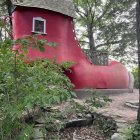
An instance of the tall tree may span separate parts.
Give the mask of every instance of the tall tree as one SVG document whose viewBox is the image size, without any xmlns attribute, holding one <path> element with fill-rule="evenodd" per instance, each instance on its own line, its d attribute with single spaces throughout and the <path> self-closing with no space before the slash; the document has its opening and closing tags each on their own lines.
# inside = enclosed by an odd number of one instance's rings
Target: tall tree
<svg viewBox="0 0 140 140">
<path fill-rule="evenodd" d="M 12 23 L 11 19 L 13 6 L 11 2 L 11 0 L 1 0 L 0 3 L 0 40 L 6 39 L 8 37 L 12 37 L 11 33 L 12 29 Z"/>
<path fill-rule="evenodd" d="M 78 29 L 82 29 L 85 30 L 81 33 L 79 30 L 80 36 L 80 40 L 82 45 L 87 45 L 90 49 L 91 51 L 102 50 L 107 50 L 112 52 L 112 54 L 118 56 L 118 55 L 127 52 L 128 54 L 128 50 L 125 49 L 129 46 L 131 46 L 131 53 L 136 51 L 136 34 L 135 7 L 135 1 L 133 0 L 123 0 L 119 1 L 115 0 L 74 0 L 76 9 L 76 21 Z"/>
<path fill-rule="evenodd" d="M 139 106 L 137 118 L 139 125 L 140 123 L 140 0 L 137 0 L 136 14 L 137 24 L 137 35 L 138 49 L 138 57 L 139 71 Z"/>
<path fill-rule="evenodd" d="M 5 15 L 12 16 L 12 6 L 13 8 L 11 1 L 12 0 L 1 0 L 0 5 L 0 16 Z"/>
</svg>

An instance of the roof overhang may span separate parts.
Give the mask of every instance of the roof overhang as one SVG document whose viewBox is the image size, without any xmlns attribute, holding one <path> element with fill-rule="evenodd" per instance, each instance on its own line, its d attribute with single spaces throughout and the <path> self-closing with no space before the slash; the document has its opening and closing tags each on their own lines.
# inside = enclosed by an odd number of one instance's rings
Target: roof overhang
<svg viewBox="0 0 140 140">
<path fill-rule="evenodd" d="M 75 16 L 75 10 L 73 2 L 73 0 L 11 0 L 12 4 L 15 6 L 33 7 L 38 8 L 45 9 L 53 11 L 60 13 L 61 13 L 68 16 L 73 17 Z"/>
</svg>

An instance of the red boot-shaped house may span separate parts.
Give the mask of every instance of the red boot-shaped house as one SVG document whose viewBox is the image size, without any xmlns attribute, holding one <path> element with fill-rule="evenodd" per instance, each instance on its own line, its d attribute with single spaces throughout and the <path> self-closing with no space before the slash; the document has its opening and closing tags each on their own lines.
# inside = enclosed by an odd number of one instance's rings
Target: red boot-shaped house
<svg viewBox="0 0 140 140">
<path fill-rule="evenodd" d="M 40 38 L 46 39 L 48 41 L 57 43 L 57 49 L 45 46 L 48 47 L 44 53 L 34 49 L 30 49 L 28 55 L 30 59 L 34 60 L 37 58 L 56 58 L 58 63 L 66 61 L 74 61 L 75 65 L 72 68 L 73 73 L 67 74 L 75 86 L 75 89 L 93 88 L 118 89 L 125 89 L 129 87 L 129 75 L 127 69 L 123 65 L 118 62 L 113 62 L 108 65 L 110 66 L 99 66 L 91 64 L 89 60 L 87 59 L 85 54 L 83 53 L 75 34 L 73 18 L 74 16 L 74 6 L 72 0 L 22 0 L 24 1 L 16 0 L 11 0 L 14 7 L 12 18 L 13 27 L 14 35 L 14 39 L 20 38 L 26 35 L 30 35 L 39 34 Z"/>
</svg>

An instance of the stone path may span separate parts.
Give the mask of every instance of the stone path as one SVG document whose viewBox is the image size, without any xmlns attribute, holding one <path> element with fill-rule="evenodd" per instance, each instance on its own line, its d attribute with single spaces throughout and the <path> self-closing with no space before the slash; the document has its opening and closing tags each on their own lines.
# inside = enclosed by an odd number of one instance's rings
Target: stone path
<svg viewBox="0 0 140 140">
<path fill-rule="evenodd" d="M 108 96 L 112 99 L 112 103 L 109 104 L 109 105 L 102 108 L 98 111 L 98 112 L 103 114 L 109 116 L 113 117 L 116 121 L 118 126 L 118 131 L 121 131 L 122 129 L 135 122 L 137 117 L 137 109 L 133 108 L 131 108 L 125 105 L 126 102 L 129 101 L 135 102 L 137 100 L 138 102 L 139 96 L 139 92 L 136 88 L 133 93 L 128 93 L 116 94 L 112 94 Z"/>
<path fill-rule="evenodd" d="M 108 96 L 112 99 L 112 103 L 109 103 L 111 104 L 99 110 L 101 111 L 99 112 L 111 114 L 109 115 L 114 116 L 121 118 L 120 117 L 126 121 L 129 122 L 134 122 L 136 119 L 137 113 L 137 109 L 130 108 L 126 106 L 125 105 L 126 102 L 129 101 L 135 101 L 139 99 L 139 94 L 137 89 L 135 89 L 133 93 L 126 93 L 110 95 Z"/>
</svg>

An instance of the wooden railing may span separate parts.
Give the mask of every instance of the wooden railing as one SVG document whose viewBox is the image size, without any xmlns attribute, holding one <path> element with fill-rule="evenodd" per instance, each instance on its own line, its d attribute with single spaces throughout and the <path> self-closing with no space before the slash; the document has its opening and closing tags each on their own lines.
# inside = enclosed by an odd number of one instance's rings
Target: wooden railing
<svg viewBox="0 0 140 140">
<path fill-rule="evenodd" d="M 83 49 L 86 54 L 88 58 L 88 60 L 89 58 L 91 62 L 96 65 L 104 65 L 102 66 L 108 65 L 108 52 L 104 51 L 96 51 L 92 52 L 88 49 Z"/>
</svg>

